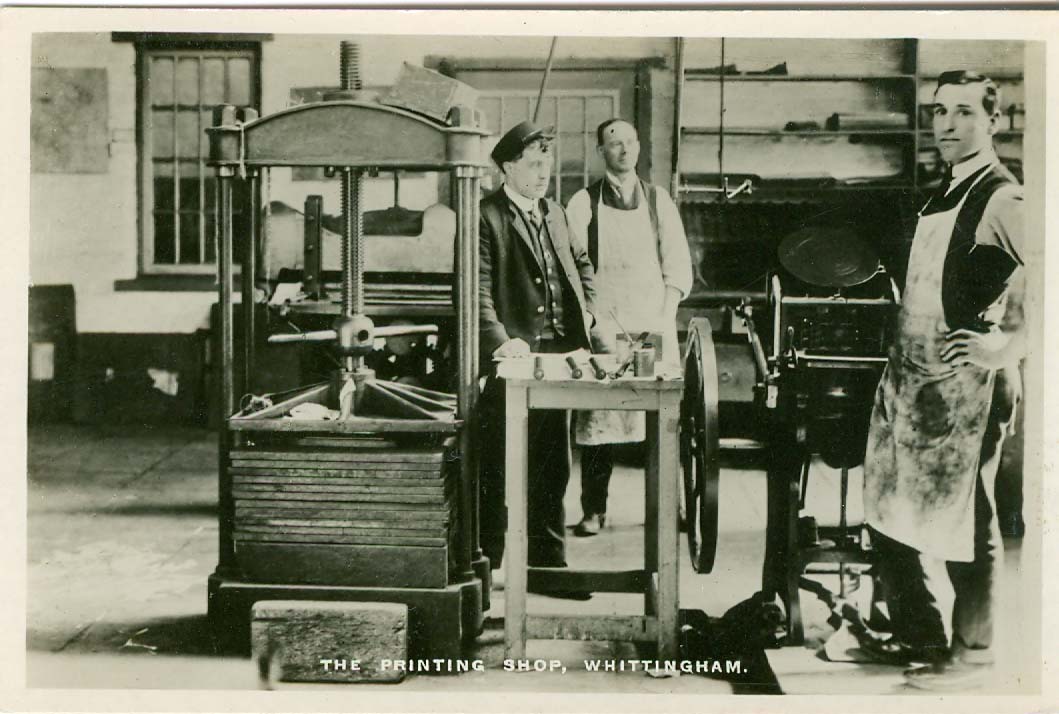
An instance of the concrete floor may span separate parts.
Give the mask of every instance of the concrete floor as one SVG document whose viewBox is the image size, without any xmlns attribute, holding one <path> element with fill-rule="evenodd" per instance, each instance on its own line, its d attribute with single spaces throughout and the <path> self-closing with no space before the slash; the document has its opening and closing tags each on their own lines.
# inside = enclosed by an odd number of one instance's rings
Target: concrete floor
<svg viewBox="0 0 1059 714">
<path fill-rule="evenodd" d="M 248 659 L 214 654 L 206 622 L 206 579 L 216 565 L 216 437 L 206 430 L 53 426 L 32 428 L 29 432 L 27 686 L 45 688 L 182 689 L 259 689 L 256 671 Z M 698 675 L 654 679 L 641 672 L 593 673 L 585 671 L 584 659 L 634 659 L 636 653 L 629 644 L 531 641 L 527 656 L 563 660 L 568 672 L 516 674 L 502 671 L 502 572 L 499 581 L 477 656 L 486 661 L 487 671 L 452 677 L 411 676 L 396 687 L 411 692 L 495 691 L 720 694 L 733 693 L 732 683 Z M 716 617 L 757 590 L 764 547 L 765 483 L 763 471 L 743 467 L 722 470 L 721 538 L 713 574 L 696 575 L 682 550 L 681 608 L 699 608 Z M 809 646 L 768 651 L 770 664 L 784 693 L 853 694 L 908 693 L 898 667 L 829 662 L 817 650 L 832 630 L 825 621 L 829 611 L 809 593 L 803 593 Z M 619 466 L 612 483 L 607 530 L 593 539 L 568 538 L 570 566 L 637 568 L 642 554 L 643 494 L 642 471 Z M 637 595 L 598 594 L 583 604 L 530 595 L 530 612 L 637 613 L 642 601 Z M 1013 691 L 1033 658 L 1024 654 L 990 686 L 990 691 Z M 1015 593 L 1022 574 L 1018 541 L 1008 543 L 1006 588 Z M 1017 620 L 1015 607 L 1004 609 L 1001 630 L 1014 643 L 1031 623 Z M 580 516 L 576 477 L 567 493 L 567 523 L 575 523 Z M 336 685 L 280 685 L 281 689 L 336 689 Z M 820 486 L 817 494 L 837 493 Z"/>
</svg>

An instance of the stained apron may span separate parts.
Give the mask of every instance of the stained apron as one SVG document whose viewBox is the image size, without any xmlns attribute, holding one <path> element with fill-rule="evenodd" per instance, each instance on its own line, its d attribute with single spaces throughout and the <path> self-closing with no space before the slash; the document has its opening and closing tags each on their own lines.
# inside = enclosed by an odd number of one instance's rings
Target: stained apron
<svg viewBox="0 0 1059 714">
<path fill-rule="evenodd" d="M 597 221 L 599 241 L 595 279 L 597 328 L 609 338 L 621 333 L 619 322 L 634 338 L 644 331 L 662 334 L 666 362 L 677 362 L 679 349 L 675 323 L 664 318 L 665 286 L 659 254 L 659 239 L 652 226 L 646 198 L 637 182 L 638 202 L 635 210 L 622 210 L 609 207 L 601 201 L 598 206 Z M 645 415 L 640 412 L 604 411 L 595 410 L 577 412 L 575 434 L 577 443 L 583 445 L 636 442 L 645 440 Z M 612 312 L 617 315 L 617 324 L 612 316 Z"/>
<path fill-rule="evenodd" d="M 973 560 L 975 490 L 984 435 L 990 414 L 996 372 L 973 365 L 954 366 L 940 360 L 950 326 L 945 321 L 942 299 L 942 279 L 944 263 L 957 217 L 966 197 L 951 210 L 920 217 L 912 247 L 895 342 L 876 394 L 868 439 L 864 471 L 864 500 L 866 521 L 878 531 L 925 554 L 951 561 L 969 562 Z M 999 303 L 992 308 L 1005 309 Z"/>
</svg>

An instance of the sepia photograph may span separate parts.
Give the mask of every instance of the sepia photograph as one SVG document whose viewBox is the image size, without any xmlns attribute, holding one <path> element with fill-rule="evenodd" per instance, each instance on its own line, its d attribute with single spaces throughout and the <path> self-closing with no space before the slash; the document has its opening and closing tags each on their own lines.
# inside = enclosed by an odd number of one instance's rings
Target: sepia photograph
<svg viewBox="0 0 1059 714">
<path fill-rule="evenodd" d="M 481 12 L 6 10 L 0 16 L 17 60 L 3 74 L 13 102 L 12 231 L 14 310 L 10 382 L 26 403 L 11 419 L 8 511 L 17 524 L 10 578 L 25 596 L 14 634 L 22 694 L 55 710 L 141 706 L 75 695 L 166 691 L 170 706 L 194 690 L 213 709 L 304 708 L 327 694 L 329 710 L 625 710 L 620 695 L 674 709 L 735 705 L 743 695 L 875 696 L 896 711 L 971 694 L 1014 710 L 1043 693 L 1047 654 L 1045 257 L 1046 215 L 1048 46 L 1058 26 L 1054 12 L 942 13 L 641 13 L 543 12 Z"/>
</svg>

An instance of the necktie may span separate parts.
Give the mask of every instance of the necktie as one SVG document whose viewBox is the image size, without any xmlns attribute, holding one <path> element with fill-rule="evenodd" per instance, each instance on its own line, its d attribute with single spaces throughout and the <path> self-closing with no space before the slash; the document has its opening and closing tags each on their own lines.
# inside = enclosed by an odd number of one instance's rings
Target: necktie
<svg viewBox="0 0 1059 714">
<path fill-rule="evenodd" d="M 952 183 L 952 167 L 947 165 L 944 172 L 941 183 L 938 186 L 936 195 L 942 197 L 947 194 Z"/>
<path fill-rule="evenodd" d="M 531 209 L 529 215 L 530 222 L 536 232 L 540 232 L 542 223 L 542 219 L 539 208 L 539 206 L 536 202 Z"/>
</svg>

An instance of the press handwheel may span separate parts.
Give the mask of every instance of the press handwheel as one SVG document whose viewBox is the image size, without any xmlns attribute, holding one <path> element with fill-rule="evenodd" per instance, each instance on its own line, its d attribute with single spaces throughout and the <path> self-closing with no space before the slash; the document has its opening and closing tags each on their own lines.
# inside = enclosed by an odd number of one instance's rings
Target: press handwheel
<svg viewBox="0 0 1059 714">
<path fill-rule="evenodd" d="M 719 461 L 718 398 L 718 372 L 710 322 L 704 318 L 695 318 L 690 321 L 684 359 L 684 389 L 680 412 L 680 457 L 684 487 L 684 504 L 688 545 L 693 566 L 698 573 L 711 573 L 715 561 L 718 528 Z"/>
</svg>

